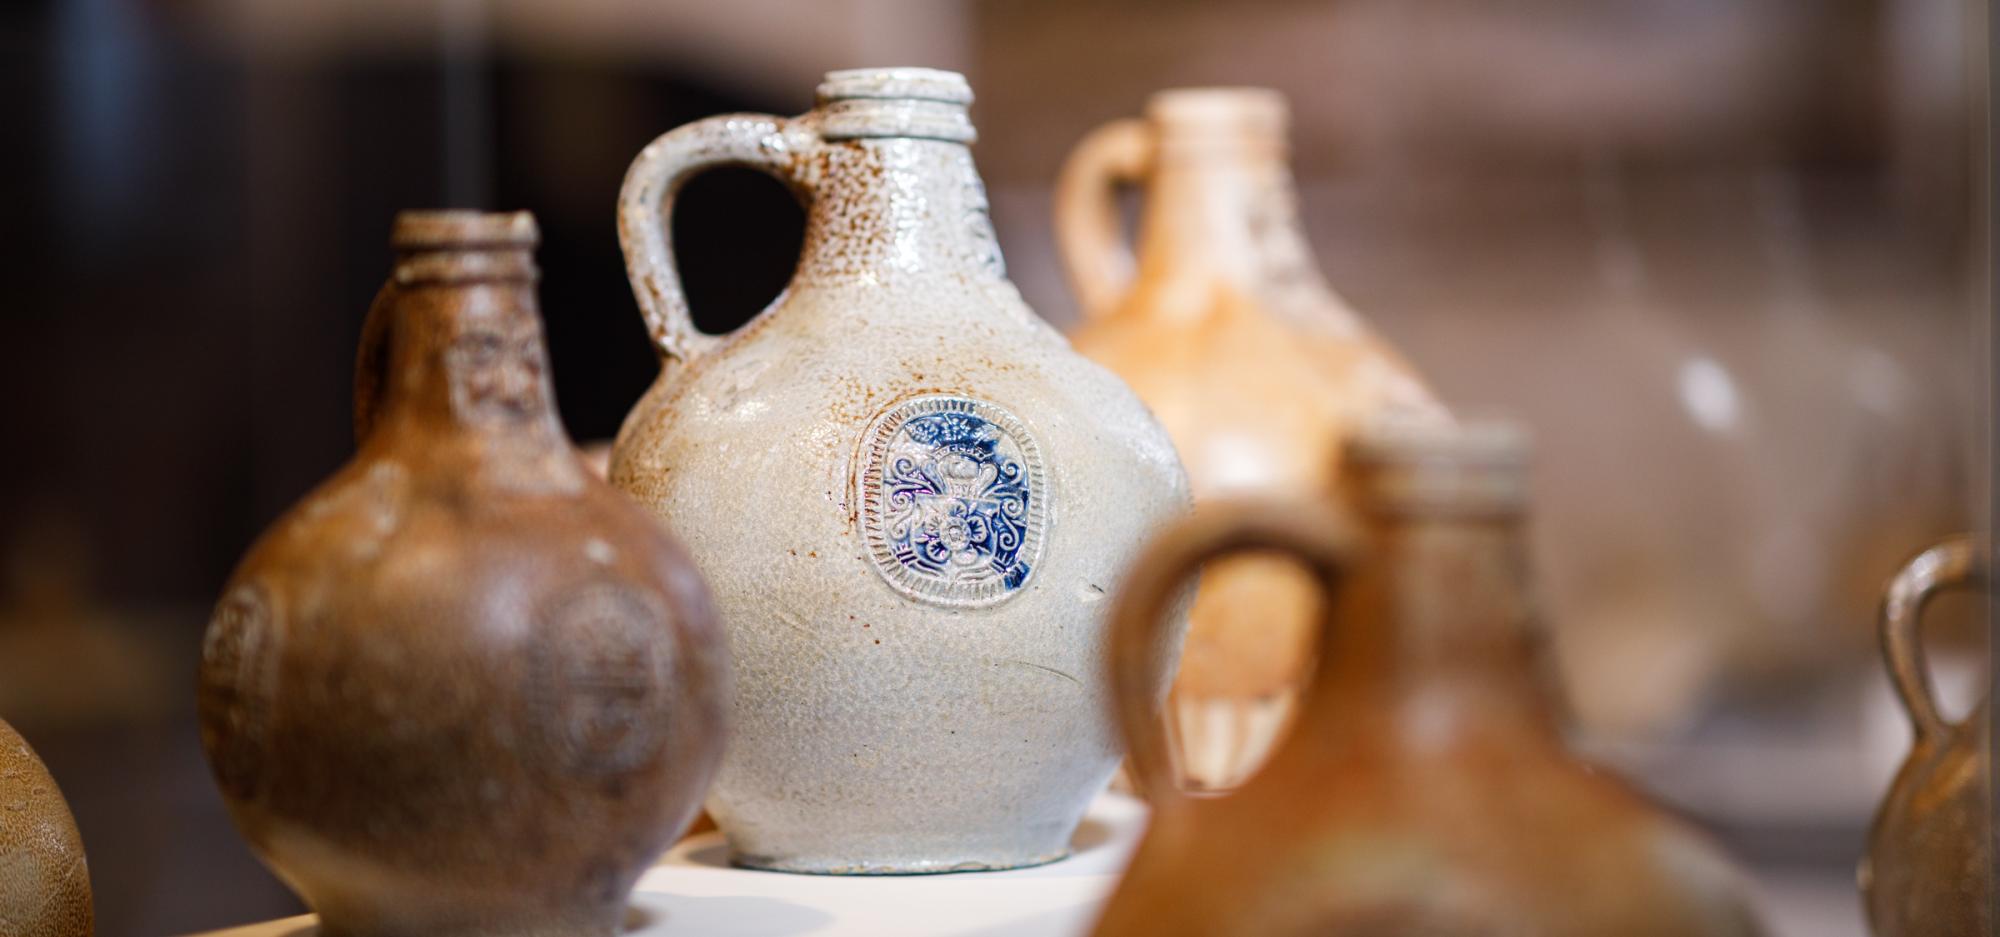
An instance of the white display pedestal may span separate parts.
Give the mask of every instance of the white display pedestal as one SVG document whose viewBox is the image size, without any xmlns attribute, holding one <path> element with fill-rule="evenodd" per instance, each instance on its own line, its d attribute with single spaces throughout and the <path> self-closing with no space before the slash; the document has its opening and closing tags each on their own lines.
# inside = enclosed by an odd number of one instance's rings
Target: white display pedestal
<svg viewBox="0 0 2000 937">
<path fill-rule="evenodd" d="M 1123 868 L 1144 827 L 1145 806 L 1129 796 L 1107 793 L 1097 800 L 1075 836 L 1071 857 L 1048 865 L 1021 870 L 910 876 L 840 877 L 767 872 L 730 868 L 721 834 L 713 832 L 691 837 L 676 845 L 638 882 L 629 937 L 1063 937 L 1086 934 Z M 313 917 L 308 915 L 211 933 L 204 937 L 310 937 L 318 932 Z"/>
</svg>

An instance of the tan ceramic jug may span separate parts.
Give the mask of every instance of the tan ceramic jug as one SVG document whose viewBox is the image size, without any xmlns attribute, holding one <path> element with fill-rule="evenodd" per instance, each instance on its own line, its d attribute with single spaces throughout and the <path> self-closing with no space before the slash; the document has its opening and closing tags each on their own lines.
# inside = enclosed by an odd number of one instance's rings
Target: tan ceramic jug
<svg viewBox="0 0 2000 937">
<path fill-rule="evenodd" d="M 94 919 L 89 873 L 81 841 L 64 797 L 40 759 L 12 727 L 0 719 L 0 933 L 12 937 L 91 937 Z"/>
<path fill-rule="evenodd" d="M 1892 683 L 1911 717 L 1915 744 L 1877 814 L 1858 876 L 1869 918 L 1877 937 L 1988 937 L 1991 933 L 1993 826 L 1990 819 L 1990 704 L 1982 698 L 1969 718 L 1954 725 L 1940 714 L 1924 663 L 1919 624 L 1925 603 L 1939 590 L 1986 583 L 1988 555 L 1972 538 L 1959 536 L 1913 558 L 1889 584 L 1881 610 L 1881 637 Z"/>
<path fill-rule="evenodd" d="M 736 665 L 735 730 L 708 805 L 740 864 L 793 871 L 848 874 L 934 872 L 1023 866 L 1062 857 L 1087 804 L 1112 774 L 1120 749 L 1105 701 L 1105 598 L 1147 532 L 1187 507 L 1186 481 L 1166 434 L 1122 382 L 1080 356 L 1025 306 L 1005 275 L 970 152 L 969 89 L 959 75 L 922 68 L 832 72 L 813 111 L 793 119 L 741 114 L 701 120 L 661 136 L 631 166 L 620 205 L 621 233 L 636 294 L 667 366 L 621 428 L 610 477 L 680 532 L 713 585 Z M 805 247 L 788 290 L 742 329 L 722 337 L 693 331 L 672 259 L 667 220 L 677 188 L 691 175 L 721 163 L 754 166 L 787 182 L 807 204 Z"/>
<path fill-rule="evenodd" d="M 1734 937 L 1759 933 L 1738 874 L 1706 838 L 1648 804 L 1637 792 L 1565 751 L 1533 644 L 1535 623 L 1523 579 L 1524 444 L 1504 428 L 1482 426 L 1465 431 L 1371 433 L 1349 443 L 1346 492 L 1367 556 L 1353 565 L 1342 521 L 1326 504 L 1259 501 L 1210 505 L 1154 542 L 1120 592 L 1114 611 L 1115 696 L 1130 743 L 1132 768 L 1155 807 L 1154 818 L 1096 933 L 1103 937 L 1190 935 L 1534 935 L 1538 937 Z M 1323 648 L 1293 730 L 1262 769 L 1226 797 L 1192 797 L 1177 790 L 1150 673 L 1173 639 L 1157 627 L 1175 592 L 1202 562 L 1246 550 L 1275 550 L 1297 557 L 1333 599 L 1321 622 Z"/>
<path fill-rule="evenodd" d="M 1077 349 L 1123 376 L 1165 424 L 1185 461 L 1197 500 L 1246 493 L 1324 495 L 1339 477 L 1339 443 L 1354 426 L 1379 418 L 1445 418 L 1442 409 L 1407 365 L 1325 284 L 1299 227 L 1286 158 L 1286 104 L 1276 92 L 1253 89 L 1193 89 L 1160 92 L 1149 101 L 1145 118 L 1116 121 L 1086 137 L 1063 168 L 1056 199 L 1057 236 L 1086 318 L 1070 336 Z M 1173 704 L 1186 780 L 1195 787 L 1228 788 L 1259 763 L 1284 725 L 1311 649 L 1313 595 L 1310 582 L 1280 561 L 1245 556 L 1220 562 L 1203 574 Z M 1136 276 L 1119 225 L 1114 185 L 1123 181 L 1143 185 L 1144 213 Z"/>
<path fill-rule="evenodd" d="M 554 410 L 535 292 L 535 225 L 528 214 L 404 213 L 394 225 L 395 268 L 365 323 L 355 388 L 359 451 L 346 466 L 273 525 L 240 564 L 213 616 L 203 648 L 199 699 L 203 743 L 235 820 L 262 858 L 319 913 L 324 933 L 355 937 L 605 937 L 620 932 L 632 883 L 693 816 L 721 755 L 729 676 L 724 641 L 696 567 L 651 516 L 590 474 L 564 434 Z"/>
</svg>

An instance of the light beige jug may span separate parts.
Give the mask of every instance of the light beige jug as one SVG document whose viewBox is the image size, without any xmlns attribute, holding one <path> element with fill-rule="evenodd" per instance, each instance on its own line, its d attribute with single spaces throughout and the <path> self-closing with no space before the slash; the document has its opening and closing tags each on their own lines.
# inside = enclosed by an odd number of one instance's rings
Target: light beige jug
<svg viewBox="0 0 2000 937">
<path fill-rule="evenodd" d="M 1325 284 L 1298 224 L 1286 156 L 1286 108 L 1281 95 L 1261 89 L 1192 89 L 1161 92 L 1149 101 L 1145 118 L 1116 121 L 1084 138 L 1063 170 L 1056 201 L 1057 236 L 1086 318 L 1071 336 L 1076 348 L 1124 377 L 1166 426 L 1185 461 L 1197 499 L 1245 493 L 1327 494 L 1339 476 L 1340 442 L 1355 426 L 1380 419 L 1445 419 L 1444 411 L 1406 364 Z M 1186 779 L 1197 788 L 1230 787 L 1259 763 L 1284 724 L 1311 648 L 1313 593 L 1308 580 L 1280 561 L 1246 556 L 1222 560 L 1203 574 L 1174 703 Z M 1119 224 L 1114 187 L 1138 182 L 1145 195 L 1136 273 Z"/>
<path fill-rule="evenodd" d="M 623 426 L 611 459 L 611 480 L 671 523 L 711 582 L 736 665 L 733 732 L 708 806 L 742 865 L 818 873 L 911 873 L 1014 867 L 1057 859 L 1121 755 L 1107 705 L 1103 603 L 1144 536 L 1187 507 L 1186 481 L 1166 433 L 1118 378 L 1080 356 L 1027 308 L 1005 276 L 970 153 L 969 90 L 960 75 L 921 68 L 832 72 L 813 111 L 797 118 L 734 114 L 688 124 L 657 139 L 633 163 L 620 202 L 620 230 L 635 291 L 666 367 Z M 804 251 L 787 291 L 742 329 L 723 337 L 694 331 L 673 264 L 667 219 L 676 189 L 693 174 L 720 164 L 750 165 L 786 181 L 808 206 Z"/>
</svg>

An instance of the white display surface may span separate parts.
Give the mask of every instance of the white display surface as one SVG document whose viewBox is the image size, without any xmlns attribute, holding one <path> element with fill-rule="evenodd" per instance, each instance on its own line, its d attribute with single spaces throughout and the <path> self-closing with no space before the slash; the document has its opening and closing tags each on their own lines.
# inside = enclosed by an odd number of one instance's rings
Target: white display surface
<svg viewBox="0 0 2000 937">
<path fill-rule="evenodd" d="M 1130 796 L 1108 793 L 1098 798 L 1074 837 L 1071 857 L 1040 867 L 1008 871 L 909 876 L 841 877 L 755 871 L 729 867 L 723 838 L 715 831 L 687 838 L 668 852 L 638 883 L 628 937 L 1026 937 L 1063 937 L 1088 933 L 1144 827 L 1145 807 Z M 310 937 L 318 932 L 313 915 L 214 932 L 204 937 Z"/>
</svg>

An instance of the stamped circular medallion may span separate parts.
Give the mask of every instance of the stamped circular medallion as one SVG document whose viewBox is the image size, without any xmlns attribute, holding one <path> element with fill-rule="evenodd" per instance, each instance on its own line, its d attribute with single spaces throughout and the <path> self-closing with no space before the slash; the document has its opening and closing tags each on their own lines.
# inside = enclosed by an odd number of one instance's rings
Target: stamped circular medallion
<svg viewBox="0 0 2000 937">
<path fill-rule="evenodd" d="M 894 589 L 911 597 L 948 606 L 981 606 L 1004 601 L 1026 584 L 1037 563 L 1049 516 L 1048 495 L 1040 449 L 1021 420 L 997 405 L 966 397 L 937 395 L 902 399 L 875 417 L 863 437 L 858 480 L 864 536 L 876 568 Z"/>
<path fill-rule="evenodd" d="M 231 796 L 244 801 L 256 800 L 262 789 L 275 699 L 277 636 L 271 605 L 263 590 L 255 584 L 245 584 L 230 592 L 216 607 L 204 638 L 200 668 L 201 691 L 199 703 L 203 735 L 219 786 Z"/>
<path fill-rule="evenodd" d="M 673 652 L 659 604 L 643 592 L 618 583 L 596 582 L 558 596 L 543 608 L 530 652 L 531 681 L 528 700 L 543 741 L 566 771 L 583 776 L 610 776 L 635 770 L 656 756 L 666 740 L 671 713 Z"/>
</svg>

